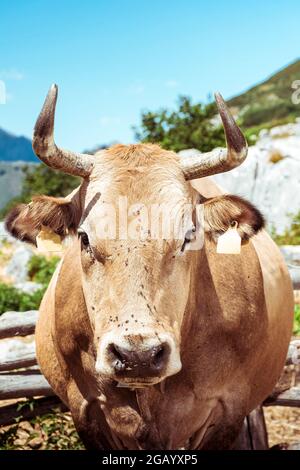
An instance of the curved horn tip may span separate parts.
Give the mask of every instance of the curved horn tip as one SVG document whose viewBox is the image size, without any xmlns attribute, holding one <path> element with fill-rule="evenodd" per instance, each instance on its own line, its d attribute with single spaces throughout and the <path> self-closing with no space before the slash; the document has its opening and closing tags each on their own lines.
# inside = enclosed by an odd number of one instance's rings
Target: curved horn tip
<svg viewBox="0 0 300 470">
<path fill-rule="evenodd" d="M 226 101 L 224 99 L 220 92 L 215 92 L 214 95 L 216 103 L 219 109 L 222 108 L 227 107 Z"/>
<path fill-rule="evenodd" d="M 58 86 L 56 84 L 52 84 L 49 89 L 47 95 L 45 99 L 45 103 L 46 102 L 52 101 L 50 102 L 56 102 L 58 93 Z"/>
<path fill-rule="evenodd" d="M 218 92 L 218 91 L 214 93 L 214 96 L 217 102 L 218 98 L 219 99 L 223 100 L 224 102 L 224 100 L 220 92 Z"/>
<path fill-rule="evenodd" d="M 53 95 L 56 99 L 58 92 L 58 88 L 57 84 L 53 83 L 50 88 L 48 94 L 49 95 Z"/>
</svg>

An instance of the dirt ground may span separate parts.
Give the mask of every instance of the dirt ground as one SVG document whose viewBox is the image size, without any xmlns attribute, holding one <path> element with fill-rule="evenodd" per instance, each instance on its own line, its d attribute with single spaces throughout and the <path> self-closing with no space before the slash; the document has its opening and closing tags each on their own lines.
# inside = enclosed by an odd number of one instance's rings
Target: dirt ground
<svg viewBox="0 0 300 470">
<path fill-rule="evenodd" d="M 277 444 L 284 443 L 292 444 L 300 441 L 300 408 L 293 408 L 278 406 L 274 407 L 268 407 L 264 408 L 264 413 L 266 421 L 268 433 L 269 445 L 271 447 Z"/>
</svg>

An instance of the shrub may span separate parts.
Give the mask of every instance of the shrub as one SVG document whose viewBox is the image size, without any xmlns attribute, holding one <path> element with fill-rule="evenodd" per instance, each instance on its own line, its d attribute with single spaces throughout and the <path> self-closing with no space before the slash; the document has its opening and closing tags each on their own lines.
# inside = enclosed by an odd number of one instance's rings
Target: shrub
<svg viewBox="0 0 300 470">
<path fill-rule="evenodd" d="M 44 287 L 31 294 L 25 293 L 19 290 L 12 286 L 0 282 L 0 315 L 5 312 L 10 310 L 15 311 L 20 311 L 33 310 L 38 309 L 46 288 Z"/>
<path fill-rule="evenodd" d="M 2 283 L 0 283 L 0 315 L 5 312 L 11 310 L 16 311 L 37 310 L 39 307 L 43 296 L 57 265 L 60 258 L 56 256 L 48 259 L 44 256 L 38 255 L 34 255 L 29 261 L 28 266 L 29 276 L 30 280 L 41 284 L 43 286 L 33 293 L 29 294 L 19 290 L 13 286 Z"/>
<path fill-rule="evenodd" d="M 277 244 L 282 245 L 300 245 L 300 212 L 297 213 L 299 214 L 294 215 L 292 219 L 291 226 L 285 230 L 285 232 L 281 235 L 277 234 L 274 228 L 271 231 L 271 235 L 273 239 Z"/>
<path fill-rule="evenodd" d="M 293 334 L 296 335 L 300 335 L 300 305 L 295 305 L 295 314 L 294 319 Z"/>
<path fill-rule="evenodd" d="M 45 286 L 49 283 L 52 276 L 60 259 L 59 257 L 55 256 L 48 258 L 44 256 L 39 255 L 35 255 L 31 257 L 31 258 L 28 264 L 28 275 L 30 280 L 41 284 Z"/>
</svg>

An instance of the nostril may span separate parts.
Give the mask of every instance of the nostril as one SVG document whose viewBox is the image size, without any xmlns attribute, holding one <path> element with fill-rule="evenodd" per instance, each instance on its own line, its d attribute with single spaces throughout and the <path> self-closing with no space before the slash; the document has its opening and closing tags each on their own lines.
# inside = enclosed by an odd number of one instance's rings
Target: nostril
<svg viewBox="0 0 300 470">
<path fill-rule="evenodd" d="M 123 371 L 126 367 L 125 362 L 125 360 L 117 346 L 113 344 L 110 344 L 108 348 L 108 352 L 112 362 L 114 369 L 119 372 Z"/>
<path fill-rule="evenodd" d="M 113 358 L 115 358 L 121 361 L 124 361 L 124 358 L 121 353 L 117 346 L 113 344 L 110 344 L 108 348 L 108 351 Z"/>
<path fill-rule="evenodd" d="M 153 366 L 157 369 L 160 369 L 165 365 L 166 359 L 168 355 L 168 347 L 165 343 L 153 349 L 151 356 L 151 360 L 152 366 Z"/>
</svg>

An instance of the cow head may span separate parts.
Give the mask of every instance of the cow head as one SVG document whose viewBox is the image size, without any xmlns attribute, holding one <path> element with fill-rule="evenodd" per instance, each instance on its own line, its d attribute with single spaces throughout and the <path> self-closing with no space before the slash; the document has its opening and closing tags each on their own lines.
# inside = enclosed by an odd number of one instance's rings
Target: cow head
<svg viewBox="0 0 300 470">
<path fill-rule="evenodd" d="M 73 234 L 80 258 L 79 272 L 87 309 L 94 334 L 94 341 L 97 352 L 96 369 L 98 373 L 135 387 L 154 384 L 181 370 L 180 350 L 181 328 L 191 288 L 190 281 L 191 271 L 197 252 L 187 249 L 193 241 L 197 219 L 196 207 L 199 197 L 189 184 L 188 180 L 227 171 L 239 165 L 246 158 L 247 148 L 246 142 L 220 95 L 215 96 L 227 138 L 227 149 L 218 149 L 200 156 L 181 159 L 174 153 L 149 144 L 121 145 L 114 146 L 95 155 L 78 154 L 61 149 L 56 146 L 53 135 L 57 87 L 53 86 L 49 92 L 35 128 L 33 147 L 38 157 L 49 166 L 83 178 L 81 186 L 66 199 L 38 196 L 28 205 L 20 205 L 12 210 L 6 220 L 7 229 L 18 238 L 34 244 L 41 226 L 48 226 L 63 238 L 68 234 Z M 242 239 L 247 239 L 263 227 L 263 219 L 259 211 L 248 202 L 235 196 L 227 195 L 201 201 L 204 218 L 203 228 L 211 238 L 225 231 L 236 220 Z M 168 232 L 168 237 L 153 234 L 153 225 L 160 216 L 161 207 L 166 208 L 172 222 L 176 216 L 182 230 L 175 234 L 174 225 Z M 126 213 L 127 221 L 122 220 Z"/>
</svg>

